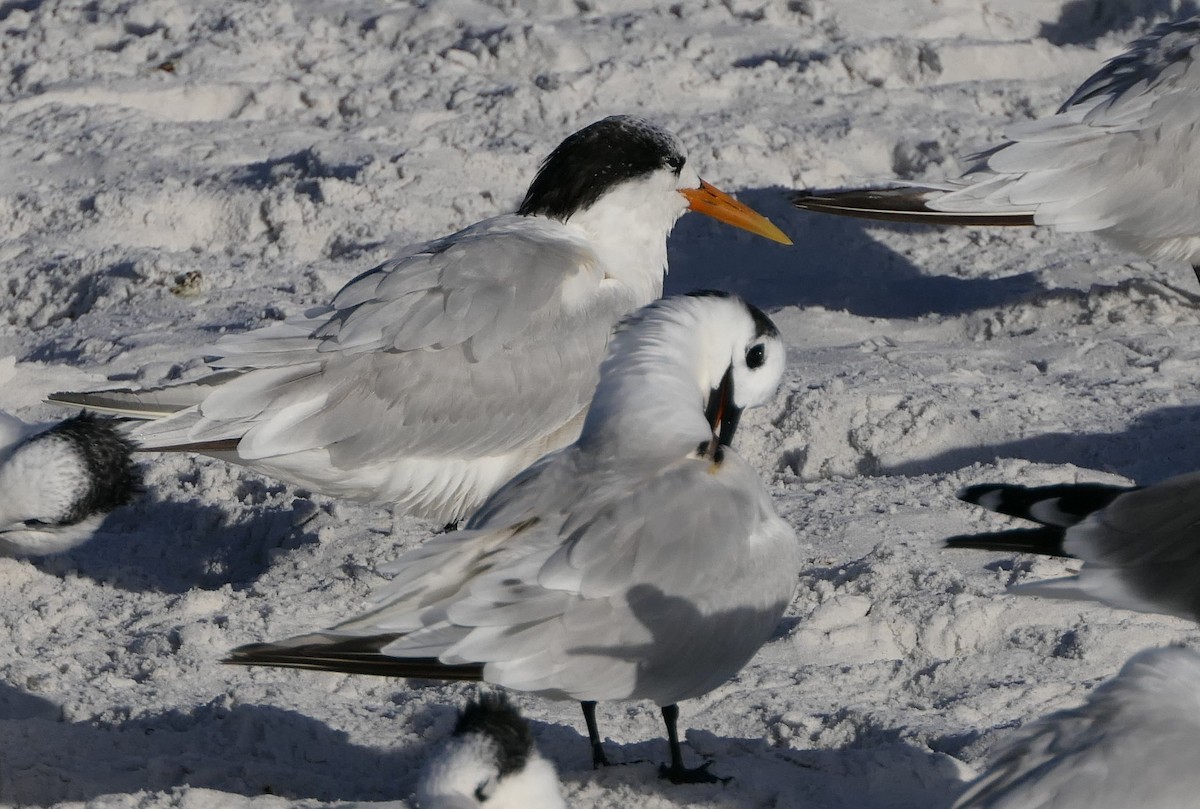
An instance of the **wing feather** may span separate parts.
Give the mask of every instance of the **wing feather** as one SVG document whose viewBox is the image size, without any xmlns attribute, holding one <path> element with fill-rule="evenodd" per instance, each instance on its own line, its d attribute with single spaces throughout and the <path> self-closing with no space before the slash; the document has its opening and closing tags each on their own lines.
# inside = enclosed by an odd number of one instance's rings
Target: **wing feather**
<svg viewBox="0 0 1200 809">
<path fill-rule="evenodd" d="M 1117 676 L 1098 687 L 1081 707 L 1055 712 L 1020 729 L 1001 747 L 988 769 L 970 785 L 954 804 L 954 809 L 1064 809 L 1068 807 L 1141 807 L 1163 809 L 1193 805 L 1200 782 L 1194 763 L 1194 749 L 1200 742 L 1200 712 L 1196 708 L 1195 689 L 1200 672 L 1200 656 L 1191 650 L 1173 647 L 1142 651 L 1128 661 Z"/>
<path fill-rule="evenodd" d="M 631 289 L 604 279 L 597 259 L 581 236 L 558 222 L 511 215 L 486 221 L 375 268 L 347 284 L 327 309 L 308 312 L 304 318 L 218 341 L 216 367 L 237 368 L 242 374 L 232 383 L 213 392 L 201 406 L 202 420 L 188 419 L 188 433 L 180 436 L 177 423 L 144 428 L 147 446 L 164 447 L 154 436 L 157 429 L 183 445 L 245 437 L 239 450 L 243 460 L 266 460 L 322 448 L 335 468 L 355 468 L 389 457 L 493 457 L 515 452 L 554 433 L 587 409 L 613 323 L 642 303 Z M 565 283 L 578 290 L 580 276 L 592 287 L 583 304 L 564 295 Z"/>
<path fill-rule="evenodd" d="M 792 595 L 797 567 L 795 535 L 775 514 L 755 473 L 730 451 L 719 468 L 695 458 L 642 472 L 623 466 L 621 474 L 576 475 L 579 449 L 572 447 L 547 456 L 497 492 L 483 507 L 464 532 L 438 537 L 388 566 L 397 576 L 373 597 L 371 610 L 327 631 L 333 637 L 385 638 L 380 655 L 438 661 L 449 666 L 483 665 L 487 681 L 551 696 L 595 699 L 650 698 L 665 704 L 710 690 L 733 674 L 767 638 Z M 769 553 L 746 553 L 747 543 L 769 543 Z M 317 667 L 332 665 L 323 649 Z M 697 636 L 711 636 L 712 643 L 696 644 Z"/>
<path fill-rule="evenodd" d="M 1200 602 L 1195 593 L 1200 578 L 1200 537 L 1196 534 L 1200 520 L 1200 473 L 1192 473 L 1122 495 L 1106 508 L 1068 532 L 1063 548 L 1085 561 L 1079 576 L 1079 587 L 1090 597 L 1111 605 L 1129 609 L 1170 614 L 1194 620 L 1200 617 Z"/>
</svg>

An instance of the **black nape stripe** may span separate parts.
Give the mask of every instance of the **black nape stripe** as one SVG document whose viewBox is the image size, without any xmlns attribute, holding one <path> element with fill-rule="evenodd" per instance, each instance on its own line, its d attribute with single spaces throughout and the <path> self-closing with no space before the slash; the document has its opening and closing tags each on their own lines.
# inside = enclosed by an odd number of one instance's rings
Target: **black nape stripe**
<svg viewBox="0 0 1200 809">
<path fill-rule="evenodd" d="M 564 221 L 595 203 L 604 194 L 623 182 L 644 176 L 664 168 L 679 173 L 686 161 L 674 136 L 644 119 L 631 116 L 612 116 L 590 125 L 568 136 L 543 162 L 518 211 L 520 215 L 540 215 Z"/>
<path fill-rule="evenodd" d="M 141 487 L 140 474 L 132 459 L 133 444 L 119 431 L 114 420 L 100 419 L 89 413 L 83 413 L 62 422 L 33 440 L 44 438 L 66 440 L 79 454 L 88 470 L 89 484 L 87 491 L 75 502 L 66 518 L 66 524 L 79 522 L 94 514 L 105 513 L 130 502 Z"/>
<path fill-rule="evenodd" d="M 473 733 L 487 736 L 496 742 L 499 776 L 503 777 L 524 768 L 533 751 L 533 738 L 529 726 L 503 694 L 484 693 L 476 700 L 471 702 L 461 713 L 453 733 L 456 737 Z"/>
<path fill-rule="evenodd" d="M 755 336 L 777 337 L 779 333 L 778 329 L 769 316 L 756 306 L 727 291 L 711 289 L 701 289 L 684 293 L 689 297 L 698 297 L 737 298 L 745 305 L 756 325 Z"/>
<path fill-rule="evenodd" d="M 746 305 L 754 320 L 756 327 L 756 336 L 761 336 L 776 337 L 780 335 L 778 329 L 770 317 L 759 308 L 747 302 Z"/>
</svg>

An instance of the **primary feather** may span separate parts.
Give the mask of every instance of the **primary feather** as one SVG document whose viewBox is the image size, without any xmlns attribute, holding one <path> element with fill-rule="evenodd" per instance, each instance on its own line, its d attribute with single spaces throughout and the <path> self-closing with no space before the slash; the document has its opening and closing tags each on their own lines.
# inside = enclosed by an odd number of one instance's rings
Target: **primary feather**
<svg viewBox="0 0 1200 809">
<path fill-rule="evenodd" d="M 1059 535 L 1059 546 L 1049 552 L 1084 560 L 1080 572 L 1073 576 L 1013 586 L 1013 592 L 1038 596 L 1099 601 L 1113 607 L 1173 615 L 1200 621 L 1200 472 L 1183 475 L 1146 487 L 1116 487 L 1097 484 L 1066 485 L 1023 490 L 1033 504 L 1065 524 L 1047 529 Z M 993 543 L 990 535 L 954 538 L 952 546 L 1013 551 L 1007 531 Z M 1002 490 L 982 504 L 993 507 L 1009 496 L 1008 488 L 989 485 L 966 490 L 975 495 L 987 490 Z M 1045 552 L 1043 548 L 1031 544 L 1018 550 Z M 1097 509 L 1085 515 L 1080 504 L 1091 504 Z M 1037 500 L 1038 493 L 1052 493 L 1051 500 Z M 1063 502 L 1070 504 L 1075 513 L 1064 512 Z"/>
</svg>

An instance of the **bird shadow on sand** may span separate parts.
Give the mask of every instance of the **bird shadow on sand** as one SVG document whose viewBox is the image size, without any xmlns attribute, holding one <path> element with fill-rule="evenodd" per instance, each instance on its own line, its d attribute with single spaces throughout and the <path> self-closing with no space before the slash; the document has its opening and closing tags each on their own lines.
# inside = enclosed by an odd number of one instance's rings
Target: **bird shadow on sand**
<svg viewBox="0 0 1200 809">
<path fill-rule="evenodd" d="M 213 505 L 157 499 L 148 493 L 138 502 L 110 514 L 92 540 L 65 553 L 30 560 L 43 573 L 56 576 L 72 573 L 130 592 L 184 593 L 193 590 L 216 590 L 229 583 L 235 587 L 252 582 L 265 572 L 277 554 L 317 541 L 316 531 L 307 529 L 305 518 L 316 513 L 310 501 L 299 500 L 293 509 L 268 507 L 234 512 Z"/>
<path fill-rule="evenodd" d="M 914 318 L 926 315 L 955 315 L 1002 306 L 1029 298 L 1046 290 L 1031 273 L 992 279 L 928 275 L 904 256 L 873 238 L 870 232 L 885 229 L 934 233 L 931 228 L 914 225 L 895 225 L 800 211 L 791 204 L 789 189 L 775 187 L 739 190 L 738 198 L 778 224 L 795 243 L 790 248 L 747 233 L 734 231 L 706 217 L 690 216 L 681 219 L 667 245 L 671 270 L 666 279 L 667 295 L 703 288 L 723 289 L 739 294 L 768 311 L 787 306 L 818 306 L 866 317 Z"/>
<path fill-rule="evenodd" d="M 301 713 L 277 707 L 236 702 L 228 693 L 188 710 L 171 709 L 116 721 L 61 721 L 57 705 L 0 683 L 0 706 L 26 706 L 14 714 L 1 714 L 0 739 L 6 758 L 0 778 L 0 800 L 9 805 L 49 805 L 67 801 L 86 802 L 101 796 L 166 791 L 185 786 L 253 797 L 268 794 L 291 800 L 346 801 L 394 801 L 409 798 L 425 760 L 450 733 L 458 711 L 454 705 L 426 704 L 411 710 L 380 711 L 381 739 L 374 745 L 356 744 L 348 734 Z M 714 772 L 735 775 L 729 784 L 675 786 L 657 777 L 657 762 L 667 751 L 662 739 L 627 745 L 608 744 L 616 759 L 635 763 L 592 771 L 586 738 L 569 726 L 534 721 L 530 723 L 540 749 L 555 763 L 568 790 L 601 791 L 634 799 L 651 794 L 684 807 L 703 800 L 739 809 L 765 806 L 890 806 L 899 809 L 944 809 L 962 786 L 948 757 L 892 739 L 857 740 L 840 749 L 804 750 L 771 747 L 762 739 L 723 738 L 699 729 L 687 732 L 686 757 L 715 758 Z M 390 722 L 396 735 L 386 737 Z"/>
<path fill-rule="evenodd" d="M 1153 20 L 1184 19 L 1200 12 L 1200 7 L 1192 0 L 1121 0 L 1114 2 L 1107 0 L 1072 0 L 1062 6 L 1058 21 L 1043 24 L 1038 35 L 1057 46 L 1087 44 L 1112 32 L 1128 32 L 1131 39 L 1147 32 Z"/>
<path fill-rule="evenodd" d="M 0 723 L 0 745 L 5 752 L 3 773 L 0 777 L 0 800 L 10 805 L 48 805 L 66 801 L 87 801 L 102 795 L 163 791 L 184 785 L 250 796 L 269 794 L 292 799 L 359 801 L 398 800 L 410 796 L 429 744 L 394 745 L 385 737 L 377 747 L 351 743 L 347 734 L 295 711 L 269 706 L 237 703 L 227 695 L 188 710 L 173 709 L 116 722 L 93 721 L 69 722 L 40 718 Z M 409 720 L 408 729 L 442 727 L 448 736 L 456 711 L 452 706 L 424 706 Z M 5 691 L 16 690 L 0 684 L 0 705 Z M 398 727 L 395 742 L 400 742 L 405 734 Z"/>
<path fill-rule="evenodd" d="M 0 681 L 0 721 L 13 720 L 44 720 L 57 721 L 61 714 L 61 707 L 49 699 L 28 693 Z M 6 797 L 0 790 L 0 801 Z"/>
<path fill-rule="evenodd" d="M 1117 473 L 1143 484 L 1153 483 L 1168 477 L 1200 469 L 1200 447 L 1194 439 L 1200 432 L 1200 406 L 1173 406 L 1145 413 L 1133 419 L 1124 431 L 1090 433 L 1052 432 L 999 444 L 953 448 L 928 458 L 886 466 L 876 471 L 879 475 L 913 476 L 948 472 L 977 464 L 990 464 L 998 458 L 1017 458 L 1044 464 L 1067 464 Z"/>
</svg>

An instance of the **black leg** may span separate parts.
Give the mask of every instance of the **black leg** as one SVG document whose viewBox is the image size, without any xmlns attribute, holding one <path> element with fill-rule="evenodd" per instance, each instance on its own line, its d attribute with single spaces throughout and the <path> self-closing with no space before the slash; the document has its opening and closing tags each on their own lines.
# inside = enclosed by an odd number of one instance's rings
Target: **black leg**
<svg viewBox="0 0 1200 809">
<path fill-rule="evenodd" d="M 1192 268 L 1196 276 L 1198 281 L 1200 281 L 1200 265 L 1194 264 L 1193 263 Z"/>
<path fill-rule="evenodd" d="M 582 701 L 581 705 L 588 731 L 592 752 L 593 768 L 596 769 L 610 765 L 603 749 L 596 720 L 595 713 L 597 703 L 593 701 Z"/>
<path fill-rule="evenodd" d="M 661 711 L 667 730 L 671 760 L 670 766 L 660 764 L 659 775 L 675 784 L 694 783 L 726 783 L 731 779 L 718 777 L 707 771 L 712 761 L 706 762 L 699 767 L 690 769 L 684 768 L 677 730 L 678 708 L 676 704 L 662 707 Z"/>
</svg>

